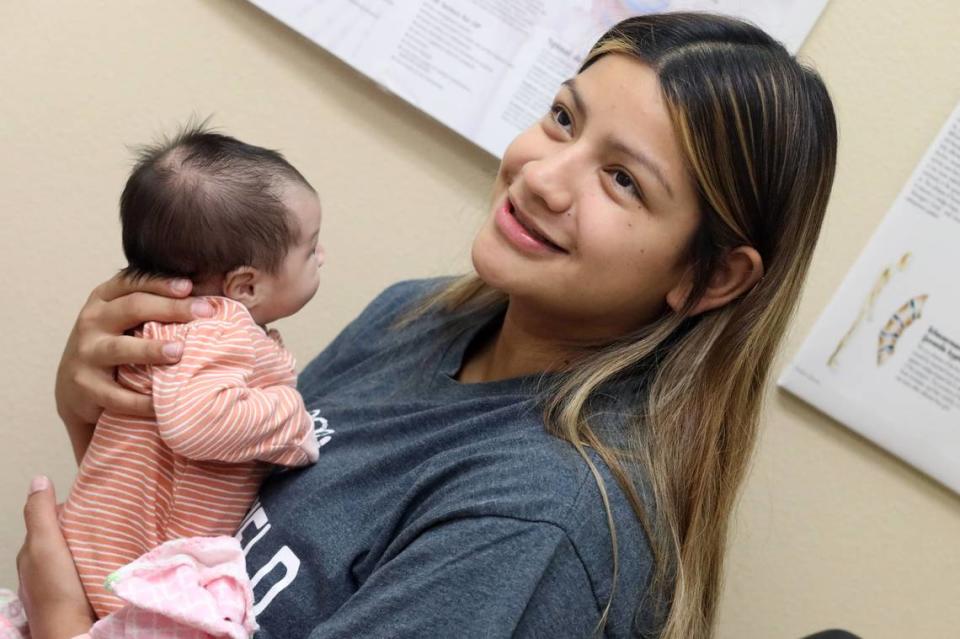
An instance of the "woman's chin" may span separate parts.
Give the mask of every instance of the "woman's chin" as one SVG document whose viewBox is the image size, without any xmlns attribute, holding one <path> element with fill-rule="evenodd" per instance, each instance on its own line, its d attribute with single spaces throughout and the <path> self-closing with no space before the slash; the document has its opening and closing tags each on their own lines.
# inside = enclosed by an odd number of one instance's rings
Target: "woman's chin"
<svg viewBox="0 0 960 639">
<path fill-rule="evenodd" d="M 506 254 L 495 238 L 485 232 L 489 230 L 484 228 L 477 235 L 472 245 L 471 254 L 472 265 L 479 278 L 487 285 L 502 291 L 509 292 L 512 269 L 508 268 L 512 261 L 510 255 Z"/>
</svg>

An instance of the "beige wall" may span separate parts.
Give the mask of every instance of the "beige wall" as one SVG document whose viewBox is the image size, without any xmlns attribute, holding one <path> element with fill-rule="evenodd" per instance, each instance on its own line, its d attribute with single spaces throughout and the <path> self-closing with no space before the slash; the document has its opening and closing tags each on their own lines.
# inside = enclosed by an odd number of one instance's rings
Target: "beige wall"
<svg viewBox="0 0 960 639">
<path fill-rule="evenodd" d="M 73 476 L 73 463 L 50 398 L 55 364 L 71 321 L 90 288 L 122 265 L 115 205 L 130 161 L 124 145 L 146 141 L 194 114 L 215 114 L 215 122 L 241 138 L 282 149 L 321 191 L 325 208 L 324 237 L 329 256 L 319 296 L 305 311 L 280 325 L 302 364 L 315 353 L 383 286 L 401 278 L 448 273 L 466 268 L 469 242 L 482 214 L 495 161 L 420 113 L 381 91 L 318 48 L 243 3 L 220 0 L 152 2 L 46 2 L 0 2 L 0 182 L 4 225 L 0 240 L 3 305 L 0 311 L 0 419 L 5 433 L 0 452 L 0 585 L 15 583 L 14 555 L 23 531 L 18 514 L 31 475 L 48 472 L 64 494 Z M 830 626 L 846 626 L 870 638 L 955 637 L 960 625 L 960 498 L 795 400 L 771 389 L 763 440 L 736 522 L 720 621 L 720 638 L 794 637 Z M 960 95 L 960 3 L 950 0 L 832 0 L 801 53 L 820 68 L 833 92 L 841 124 L 841 156 L 836 188 L 810 281 L 786 354 L 796 348 Z"/>
</svg>

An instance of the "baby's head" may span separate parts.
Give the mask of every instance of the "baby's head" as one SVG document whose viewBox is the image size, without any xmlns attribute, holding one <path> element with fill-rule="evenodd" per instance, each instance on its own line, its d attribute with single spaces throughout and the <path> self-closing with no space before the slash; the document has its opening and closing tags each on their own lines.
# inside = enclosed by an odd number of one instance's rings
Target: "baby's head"
<svg viewBox="0 0 960 639">
<path fill-rule="evenodd" d="M 303 176 L 276 151 L 246 144 L 230 137 L 191 127 L 170 140 L 142 149 L 120 199 L 123 247 L 128 263 L 125 273 L 134 276 L 186 277 L 193 281 L 195 295 L 224 295 L 245 305 L 256 322 L 262 325 L 295 313 L 312 298 L 319 284 L 318 269 L 324 258 L 318 237 L 321 221 L 319 197 Z"/>
</svg>

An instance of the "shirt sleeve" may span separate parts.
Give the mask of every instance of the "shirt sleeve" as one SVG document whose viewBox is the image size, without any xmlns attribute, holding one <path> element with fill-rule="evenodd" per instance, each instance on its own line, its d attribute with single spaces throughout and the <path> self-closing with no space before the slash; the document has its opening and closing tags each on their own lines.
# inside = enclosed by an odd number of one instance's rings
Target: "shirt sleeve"
<svg viewBox="0 0 960 639">
<path fill-rule="evenodd" d="M 309 634 L 310 639 L 370 637 L 409 638 L 457 636 L 462 638 L 589 637 L 599 619 L 599 609 L 588 574 L 567 534 L 555 524 L 494 516 L 455 519 L 428 529 L 374 572 L 345 604 Z"/>
<path fill-rule="evenodd" d="M 254 369 L 255 348 L 246 327 L 225 322 L 194 322 L 186 328 L 183 353 L 179 363 L 153 368 L 153 397 L 159 435 L 174 452 L 190 459 L 229 462 L 233 463 L 256 460 L 290 466 L 305 465 L 317 460 L 317 446 L 310 417 L 306 412 L 302 398 L 294 388 L 284 384 L 256 387 L 250 385 Z"/>
</svg>

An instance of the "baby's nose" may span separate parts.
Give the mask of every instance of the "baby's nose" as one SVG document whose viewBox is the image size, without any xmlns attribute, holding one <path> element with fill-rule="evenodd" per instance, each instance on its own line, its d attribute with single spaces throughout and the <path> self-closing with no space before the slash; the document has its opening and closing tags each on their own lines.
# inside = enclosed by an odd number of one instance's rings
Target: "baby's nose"
<svg viewBox="0 0 960 639">
<path fill-rule="evenodd" d="M 325 262 L 325 250 L 322 245 L 318 245 L 316 251 L 318 268 L 322 266 Z"/>
</svg>

